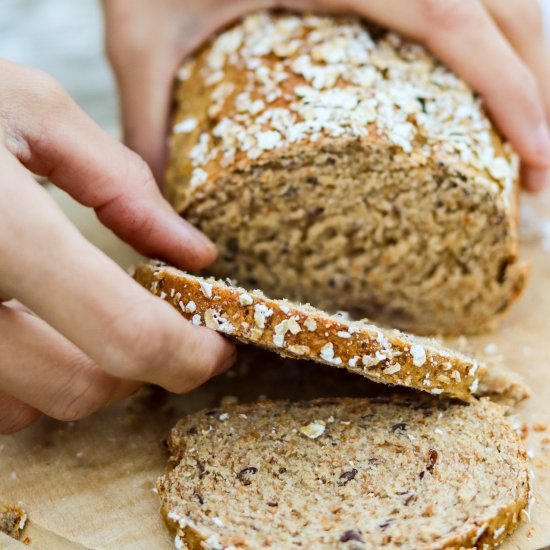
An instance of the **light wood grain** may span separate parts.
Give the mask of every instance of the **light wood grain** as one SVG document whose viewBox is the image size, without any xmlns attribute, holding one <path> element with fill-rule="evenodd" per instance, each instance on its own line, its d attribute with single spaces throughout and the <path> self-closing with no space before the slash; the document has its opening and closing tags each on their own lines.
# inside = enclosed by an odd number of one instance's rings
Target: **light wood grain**
<svg viewBox="0 0 550 550">
<path fill-rule="evenodd" d="M 356 382 L 356 377 L 327 368 L 317 385 L 312 385 L 307 373 L 322 367 L 273 363 L 262 355 L 260 359 L 243 358 L 241 365 L 230 377 L 219 378 L 187 396 L 169 396 L 159 391 L 144 392 L 82 421 L 68 425 L 46 419 L 16 436 L 0 437 L 0 501 L 23 503 L 29 515 L 29 525 L 25 532 L 35 549 L 170 549 L 174 546 L 159 516 L 157 496 L 153 491 L 154 481 L 164 468 L 167 453 L 161 443 L 167 432 L 179 416 L 199 408 L 216 406 L 224 395 L 238 395 L 243 402 L 265 394 L 271 397 L 295 397 L 303 391 L 309 397 L 339 394 L 355 395 L 379 393 L 379 387 L 366 381 Z M 550 252 L 542 249 L 539 230 L 535 227 L 527 232 L 522 255 L 533 261 L 532 278 L 526 294 L 494 333 L 468 340 L 473 349 L 481 350 L 493 343 L 507 366 L 523 375 L 533 391 L 533 397 L 519 406 L 514 414 L 531 429 L 524 445 L 533 452 L 532 467 L 536 475 L 535 492 L 537 499 L 530 523 L 523 524 L 516 534 L 503 545 L 503 549 L 533 550 L 550 546 L 550 445 L 541 442 L 550 436 L 550 431 L 536 432 L 532 428 L 535 423 L 550 423 Z M 56 197 L 84 233 L 123 265 L 135 260 L 135 254 L 98 226 L 93 215 L 76 206 L 65 195 L 57 193 Z M 542 198 L 529 201 L 534 215 L 550 217 L 550 192 Z M 8 546 L 5 537 L 0 539 L 0 548 L 16 549 L 22 546 Z"/>
</svg>

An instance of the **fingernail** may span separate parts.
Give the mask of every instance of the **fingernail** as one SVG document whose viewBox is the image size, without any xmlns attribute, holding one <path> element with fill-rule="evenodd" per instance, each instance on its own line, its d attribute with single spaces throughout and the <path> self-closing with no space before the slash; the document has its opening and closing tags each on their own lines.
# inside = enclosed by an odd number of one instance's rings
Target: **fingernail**
<svg viewBox="0 0 550 550">
<path fill-rule="evenodd" d="M 536 134 L 536 139 L 537 155 L 540 159 L 542 165 L 547 166 L 550 164 L 550 131 L 548 127 L 547 123 L 543 122 L 540 125 Z"/>
<path fill-rule="evenodd" d="M 545 169 L 540 169 L 530 168 L 524 171 L 524 187 L 530 191 L 535 192 L 539 192 L 545 187 L 548 182 L 549 175 L 549 171 Z"/>
</svg>

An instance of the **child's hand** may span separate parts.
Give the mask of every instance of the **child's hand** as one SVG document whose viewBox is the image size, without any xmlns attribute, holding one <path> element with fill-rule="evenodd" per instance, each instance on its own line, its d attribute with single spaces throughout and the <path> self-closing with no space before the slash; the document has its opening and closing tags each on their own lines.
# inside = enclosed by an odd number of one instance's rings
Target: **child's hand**
<svg viewBox="0 0 550 550">
<path fill-rule="evenodd" d="M 125 139 L 128 145 L 143 156 L 158 177 L 162 176 L 171 88 L 176 68 L 184 56 L 211 33 L 239 16 L 256 9 L 277 7 L 338 12 L 354 12 L 422 42 L 481 94 L 500 129 L 513 145 L 523 160 L 522 179 L 525 188 L 532 191 L 540 190 L 546 181 L 550 162 L 550 137 L 548 126 L 550 111 L 550 57 L 543 34 L 542 18 L 537 0 L 215 0 L 103 0 L 106 14 L 106 36 L 107 50 L 116 74 L 120 91 Z"/>
<path fill-rule="evenodd" d="M 65 420 L 78 419 L 136 390 L 143 381 L 155 383 L 175 392 L 186 392 L 232 364 L 235 347 L 216 333 L 186 322 L 172 307 L 149 294 L 106 256 L 86 241 L 26 169 L 46 176 L 86 206 L 93 207 L 102 222 L 143 253 L 164 257 L 179 265 L 194 269 L 206 266 L 216 257 L 214 246 L 202 234 L 178 217 L 161 197 L 148 166 L 135 154 L 106 134 L 87 117 L 53 79 L 36 71 L 0 60 L 0 433 L 10 433 L 26 426 L 41 413 Z M 3 303 L 14 298 L 28 309 Z"/>
</svg>

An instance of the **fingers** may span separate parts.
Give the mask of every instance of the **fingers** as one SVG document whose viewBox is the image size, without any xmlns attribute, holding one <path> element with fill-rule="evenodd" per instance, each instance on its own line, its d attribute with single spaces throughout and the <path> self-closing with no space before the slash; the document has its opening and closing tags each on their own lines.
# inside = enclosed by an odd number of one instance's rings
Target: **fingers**
<svg viewBox="0 0 550 550">
<path fill-rule="evenodd" d="M 504 2 L 497 0 L 482 0 L 485 6 L 497 25 L 513 47 L 529 67 L 536 78 L 546 110 L 547 118 L 550 118 L 550 53 L 544 33 L 543 20 L 540 3 L 536 0 L 508 0 Z"/>
<path fill-rule="evenodd" d="M 134 392 L 139 386 L 137 382 L 120 380 L 106 374 L 88 357 L 40 319 L 25 312 L 0 305 L 0 388 L 14 397 L 47 415 L 60 420 L 75 420 L 83 418 L 103 407 Z"/>
<path fill-rule="evenodd" d="M 416 0 L 408 3 L 397 0 L 349 0 L 348 7 L 366 17 L 422 42 L 453 70 L 460 75 L 477 91 L 482 95 L 499 128 L 510 141 L 521 157 L 525 165 L 536 170 L 546 170 L 550 161 L 550 134 L 547 126 L 545 108 L 533 73 L 511 46 L 478 0 Z M 322 0 L 323 5 L 334 8 L 340 3 L 335 0 Z"/>
<path fill-rule="evenodd" d="M 32 171 L 48 176 L 55 184 L 69 192 L 76 200 L 95 209 L 100 220 L 124 240 L 146 255 L 163 257 L 188 269 L 199 269 L 214 261 L 216 254 L 214 246 L 204 235 L 180 218 L 160 195 L 150 171 L 142 159 L 102 131 L 70 98 L 54 80 L 35 71 L 0 61 L 0 82 L 9 80 L 10 87 L 0 87 L 0 121 L 4 121 L 5 142 L 11 152 Z"/>
<path fill-rule="evenodd" d="M 540 4 L 535 0 L 510 0 L 503 2 L 496 0 L 483 0 L 487 9 L 503 33 L 530 69 L 536 80 L 545 108 L 547 121 L 550 119 L 550 53 L 545 40 L 542 16 Z M 522 166 L 522 180 L 526 189 L 535 192 L 541 190 L 548 181 L 548 171 Z"/>
<path fill-rule="evenodd" d="M 162 1 L 153 9 L 140 1 L 112 0 L 108 2 L 104 1 L 106 42 L 107 55 L 113 67 L 118 87 L 124 142 L 148 162 L 158 182 L 163 182 L 166 148 L 166 141 L 171 91 L 173 77 L 179 57 L 169 41 L 174 30 L 174 18 L 167 17 L 165 8 L 167 3 Z M 155 28 L 164 30 L 161 34 L 150 32 Z"/>
<path fill-rule="evenodd" d="M 196 327 L 184 319 L 169 305 L 153 296 L 134 281 L 111 260 L 88 243 L 62 215 L 46 192 L 26 173 L 13 157 L 0 149 L 0 162 L 4 175 L 2 194 L 10 197 L 10 203 L 0 202 L 0 233 L 14 238 L 0 240 L 0 294 L 11 296 L 23 303 L 80 349 L 99 366 L 114 377 L 155 383 L 175 392 L 188 391 L 231 365 L 234 360 L 234 346 L 219 335 L 204 328 Z"/>
<path fill-rule="evenodd" d="M 0 435 L 9 435 L 17 432 L 29 426 L 40 417 L 40 413 L 34 409 L 19 400 L 0 390 Z"/>
</svg>

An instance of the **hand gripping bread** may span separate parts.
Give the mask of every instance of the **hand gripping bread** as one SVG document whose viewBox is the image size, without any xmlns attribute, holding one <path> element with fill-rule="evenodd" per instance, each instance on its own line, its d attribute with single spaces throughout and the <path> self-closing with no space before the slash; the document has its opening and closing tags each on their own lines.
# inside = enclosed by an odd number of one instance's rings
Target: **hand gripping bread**
<svg viewBox="0 0 550 550">
<path fill-rule="evenodd" d="M 331 315 L 307 305 L 294 304 L 286 300 L 272 300 L 259 291 L 249 291 L 211 278 L 207 279 L 194 276 L 157 262 L 139 264 L 133 273 L 136 280 L 154 293 L 170 303 L 195 324 L 202 325 L 226 334 L 240 341 L 272 350 L 281 355 L 301 359 L 309 359 L 332 366 L 346 369 L 378 382 L 415 388 L 434 394 L 466 399 L 476 391 L 486 368 L 472 358 L 444 347 L 437 342 L 402 333 L 396 330 L 384 329 L 364 321 L 350 321 L 343 315 Z"/>
<path fill-rule="evenodd" d="M 252 15 L 215 38 L 181 68 L 175 94 L 176 107 L 165 191 L 174 208 L 214 240 L 221 253 L 210 274 L 220 277 L 234 277 L 247 288 L 259 288 L 277 298 L 287 297 L 331 311 L 344 310 L 416 333 L 458 333 L 480 331 L 509 306 L 524 286 L 526 267 L 518 261 L 517 204 L 517 162 L 510 149 L 497 134 L 474 93 L 421 47 L 380 29 L 370 29 L 354 19 L 261 13 Z"/>
<path fill-rule="evenodd" d="M 530 499 L 528 465 L 519 438 L 503 417 L 501 407 L 484 401 L 466 405 L 427 398 L 410 400 L 382 398 L 332 399 L 296 403 L 266 402 L 199 412 L 180 421 L 172 431 L 168 441 L 172 456 L 166 474 L 157 482 L 163 514 L 175 533 L 176 548 L 224 550 L 273 548 L 279 550 L 298 548 L 365 550 L 379 548 L 395 549 L 494 548 L 515 528 Z"/>
</svg>

